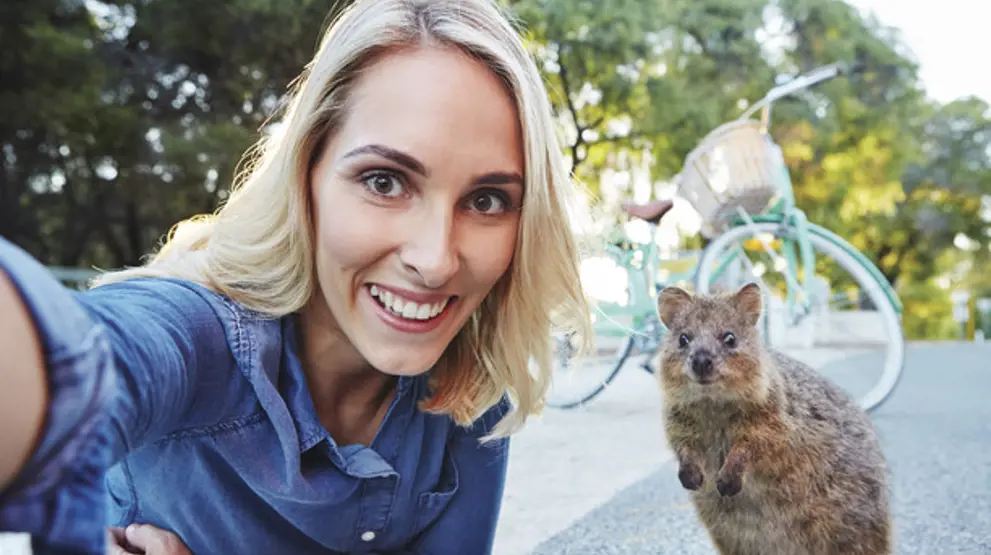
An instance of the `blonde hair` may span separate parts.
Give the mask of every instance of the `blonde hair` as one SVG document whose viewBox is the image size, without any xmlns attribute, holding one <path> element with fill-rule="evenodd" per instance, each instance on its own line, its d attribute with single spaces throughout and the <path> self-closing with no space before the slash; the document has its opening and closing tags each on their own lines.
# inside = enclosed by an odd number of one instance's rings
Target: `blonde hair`
<svg viewBox="0 0 991 555">
<path fill-rule="evenodd" d="M 347 99 L 363 67 L 395 48 L 437 45 L 457 48 L 488 66 L 504 83 L 516 103 L 522 128 L 525 163 L 525 196 L 515 253 L 509 271 L 483 302 L 430 373 L 431 394 L 421 405 L 424 410 L 450 415 L 459 425 L 468 425 L 508 394 L 513 406 L 494 429 L 490 437 L 506 436 L 521 427 L 528 416 L 541 410 L 551 375 L 551 325 L 565 325 L 586 339 L 590 328 L 589 311 L 579 280 L 578 249 L 569 220 L 576 192 L 563 160 L 543 80 L 506 13 L 490 0 L 360 0 L 345 10 L 325 34 L 314 57 L 293 84 L 282 127 L 276 135 L 264 138 L 245 154 L 246 167 L 238 175 L 227 202 L 213 215 L 201 215 L 176 224 L 162 248 L 144 266 L 103 274 L 93 285 L 103 285 L 134 277 L 172 277 L 201 283 L 250 309 L 276 318 L 298 311 L 314 291 L 313 229 L 309 216 L 308 172 L 326 136 L 335 132 L 346 113 Z"/>
</svg>

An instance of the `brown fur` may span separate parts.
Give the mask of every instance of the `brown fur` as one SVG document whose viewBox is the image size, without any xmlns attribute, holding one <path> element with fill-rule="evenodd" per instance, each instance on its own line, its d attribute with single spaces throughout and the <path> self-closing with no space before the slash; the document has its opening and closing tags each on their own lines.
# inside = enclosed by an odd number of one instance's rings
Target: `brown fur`
<svg viewBox="0 0 991 555">
<path fill-rule="evenodd" d="M 657 309 L 669 332 L 660 359 L 666 436 L 679 462 L 679 481 L 689 490 L 698 516 L 721 555 L 884 555 L 892 553 L 889 498 L 884 457 L 869 417 L 837 387 L 800 362 L 764 348 L 755 325 L 761 312 L 760 289 L 752 283 L 735 293 L 716 296 L 693 296 L 675 287 L 663 290 Z M 736 344 L 727 345 L 726 332 L 733 332 Z M 698 383 L 698 375 L 708 376 L 709 384 Z M 682 346 L 682 333 L 690 340 Z"/>
</svg>

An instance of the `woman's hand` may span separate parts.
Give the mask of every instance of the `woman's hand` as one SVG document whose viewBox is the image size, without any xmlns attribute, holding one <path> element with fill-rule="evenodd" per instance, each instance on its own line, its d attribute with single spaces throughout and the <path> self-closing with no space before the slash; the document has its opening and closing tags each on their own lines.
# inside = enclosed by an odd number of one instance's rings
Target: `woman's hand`
<svg viewBox="0 0 991 555">
<path fill-rule="evenodd" d="M 155 555 L 192 555 L 179 537 L 172 533 L 147 524 L 131 524 L 127 528 L 113 527 L 108 527 L 106 555 L 130 555 L 134 554 Z"/>
</svg>

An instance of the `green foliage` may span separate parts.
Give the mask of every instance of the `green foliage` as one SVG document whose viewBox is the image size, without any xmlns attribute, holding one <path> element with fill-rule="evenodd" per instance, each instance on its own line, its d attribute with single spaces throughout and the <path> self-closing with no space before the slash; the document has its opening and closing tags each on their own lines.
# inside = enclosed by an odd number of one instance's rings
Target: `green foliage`
<svg viewBox="0 0 991 555">
<path fill-rule="evenodd" d="M 241 155 L 257 139 L 259 130 L 278 107 L 287 87 L 311 57 L 327 19 L 347 3 L 331 0 L 240 0 L 228 2 L 203 2 L 196 0 L 87 2 L 56 0 L 10 0 L 0 8 L 0 147 L 3 151 L 0 172 L 0 234 L 24 246 L 47 264 L 111 267 L 137 263 L 179 219 L 214 210 L 226 197 Z"/>
<path fill-rule="evenodd" d="M 952 337 L 947 291 L 957 287 L 990 296 L 988 200 L 991 196 L 991 125 L 987 103 L 969 98 L 941 106 L 927 99 L 917 80 L 917 70 L 894 31 L 862 16 L 842 0 L 503 0 L 518 16 L 548 86 L 574 173 L 598 196 L 603 175 L 642 171 L 655 194 L 678 174 L 686 154 L 714 127 L 732 118 L 781 79 L 836 60 L 860 61 L 866 71 L 827 83 L 775 104 L 773 132 L 789 164 L 798 202 L 812 220 L 838 232 L 875 260 L 906 302 L 905 327 L 910 337 Z M 179 219 L 214 210 L 227 196 L 241 154 L 252 144 L 313 52 L 328 20 L 348 1 L 328 0 L 167 0 L 125 1 L 7 0 L 0 11 L 0 232 L 51 265 L 112 267 L 137 263 Z M 593 198 L 603 218 L 617 218 L 616 203 Z M 703 243 L 698 236 L 683 238 L 686 246 L 697 248 Z M 631 195 L 628 184 L 618 195 Z"/>
<path fill-rule="evenodd" d="M 982 196 L 988 196 L 989 107 L 974 98 L 940 106 L 928 101 L 918 81 L 916 67 L 897 34 L 840 0 L 618 0 L 592 3 L 563 0 L 518 0 L 510 2 L 529 29 L 533 50 L 543 62 L 561 122 L 574 130 L 565 136 L 577 177 L 594 186 L 606 170 L 624 171 L 646 160 L 652 182 L 660 184 L 675 178 L 687 153 L 713 128 L 730 119 L 774 85 L 778 76 L 794 75 L 833 61 L 859 61 L 864 71 L 817 86 L 775 104 L 773 132 L 789 164 L 798 202 L 812 220 L 840 233 L 876 262 L 906 301 L 905 326 L 909 337 L 943 337 L 953 333 L 946 287 L 987 287 L 976 267 L 988 268 L 989 218 L 980 216 Z M 619 135 L 607 131 L 612 121 L 625 121 L 629 130 Z M 685 247 L 700 247 L 699 237 L 686 237 Z M 615 206 L 604 211 L 606 218 L 618 218 Z"/>
</svg>

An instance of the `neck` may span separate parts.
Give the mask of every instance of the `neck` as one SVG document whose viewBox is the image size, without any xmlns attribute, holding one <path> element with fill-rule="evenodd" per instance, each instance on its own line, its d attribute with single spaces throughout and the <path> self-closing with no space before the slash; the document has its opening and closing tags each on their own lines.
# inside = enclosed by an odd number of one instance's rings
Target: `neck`
<svg viewBox="0 0 991 555">
<path fill-rule="evenodd" d="M 298 353 L 313 403 L 322 423 L 339 443 L 346 438 L 338 436 L 362 436 L 361 429 L 372 426 L 375 430 L 393 395 L 396 378 L 378 371 L 367 362 L 345 336 L 318 293 L 298 314 L 296 339 L 299 346 Z"/>
</svg>

